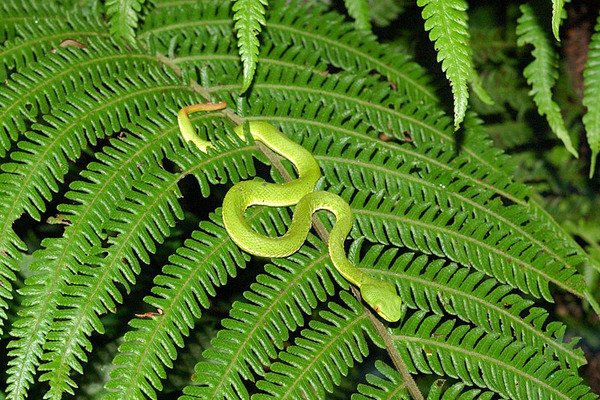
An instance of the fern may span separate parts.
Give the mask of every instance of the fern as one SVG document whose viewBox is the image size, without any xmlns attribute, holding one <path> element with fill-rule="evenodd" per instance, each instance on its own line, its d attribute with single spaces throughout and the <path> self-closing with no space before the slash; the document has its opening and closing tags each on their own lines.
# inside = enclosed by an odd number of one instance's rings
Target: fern
<svg viewBox="0 0 600 400">
<path fill-rule="evenodd" d="M 581 384 L 581 378 L 565 371 L 557 371 L 557 363 L 548 362 L 521 343 L 512 341 L 510 337 L 500 337 L 496 335 L 486 335 L 479 328 L 472 329 L 465 325 L 456 326 L 454 321 L 442 322 L 439 316 L 428 316 L 426 312 L 420 311 L 413 314 L 398 328 L 392 330 L 392 337 L 404 360 L 410 363 L 408 368 L 426 373 L 442 374 L 461 379 L 466 383 L 489 388 L 507 398 L 550 399 L 593 399 L 597 397 Z"/>
<path fill-rule="evenodd" d="M 263 37 L 268 35 L 275 45 L 288 47 L 291 43 L 303 48 L 310 54 L 320 53 L 324 63 L 330 63 L 336 67 L 352 71 L 375 70 L 393 82 L 399 92 L 408 94 L 415 104 L 436 102 L 436 95 L 429 85 L 424 69 L 413 62 L 407 55 L 394 52 L 393 56 L 387 46 L 376 45 L 374 37 L 361 35 L 354 31 L 351 26 L 343 23 L 343 17 L 337 14 L 329 13 L 322 16 L 312 16 L 302 9 L 294 10 L 283 8 L 279 5 L 270 11 Z M 168 50 L 173 37 L 193 38 L 199 35 L 213 35 L 218 34 L 230 38 L 233 27 L 233 21 L 227 1 L 221 2 L 207 2 L 200 5 L 191 7 L 184 13 L 171 9 L 148 15 L 140 38 L 158 41 Z M 194 19 L 196 15 L 203 15 L 202 20 Z"/>
<path fill-rule="evenodd" d="M 383 377 L 371 374 L 366 375 L 368 384 L 358 384 L 358 394 L 352 396 L 352 400 L 399 399 L 411 399 L 406 391 L 405 386 L 399 373 L 393 368 L 378 360 L 375 364 L 376 369 Z M 429 400 L 455 400 L 453 399 L 465 400 L 477 399 L 481 400 L 493 398 L 493 393 L 465 387 L 466 385 L 458 383 L 446 388 L 445 389 L 443 380 L 436 380 L 431 386 L 427 398 Z"/>
<path fill-rule="evenodd" d="M 564 17 L 563 13 L 564 13 L 563 7 L 564 9 L 565 0 L 552 0 L 552 31 L 554 36 L 556 40 L 560 41 L 560 37 L 559 33 L 560 25 Z"/>
<path fill-rule="evenodd" d="M 408 398 L 419 392 L 410 375 L 417 376 L 429 399 L 550 398 L 593 398 L 577 371 L 587 361 L 568 328 L 546 304 L 560 294 L 593 299 L 578 268 L 593 264 L 591 258 L 538 203 L 536 192 L 512 178 L 518 163 L 493 146 L 479 117 L 465 112 L 459 151 L 451 117 L 444 113 L 431 80 L 402 44 L 383 45 L 322 2 L 253 1 L 254 9 L 243 8 L 244 2 L 183 0 L 107 2 L 105 8 L 65 0 L 58 2 L 8 1 L 0 4 L 0 72 L 4 81 L 0 88 L 0 317 L 7 343 L 6 382 L 0 389 L 9 399 L 85 397 L 143 399 L 182 394 L 184 398 L 322 398 L 344 386 L 357 399 Z M 349 285 L 331 266 L 324 241 L 333 220 L 319 213 L 315 218 L 318 236 L 311 235 L 298 253 L 265 265 L 241 252 L 224 231 L 220 214 L 221 197 L 231 184 L 258 176 L 280 182 L 295 174 L 292 167 L 257 144 L 239 139 L 230 129 L 242 120 L 267 120 L 314 155 L 324 172 L 318 188 L 340 194 L 353 208 L 356 219 L 349 243 L 349 256 L 362 272 L 394 284 L 404 299 L 406 316 L 398 323 L 384 326 L 348 291 Z M 175 115 L 184 104 L 224 100 L 230 107 L 222 112 L 192 115 L 195 128 L 216 145 L 206 154 L 181 142 Z M 246 214 L 256 230 L 269 235 L 282 235 L 290 222 L 290 210 L 255 207 Z M 440 28 L 439 16 L 456 16 L 459 30 L 448 38 L 465 46 L 471 64 L 464 4 L 454 2 L 449 11 L 428 2 L 422 12 L 435 12 L 426 22 Z M 182 362 L 182 349 L 194 343 L 193 329 L 207 346 L 201 357 Z M 478 84 L 472 72 L 458 70 L 464 83 Z M 118 41 L 111 40 L 108 20 L 121 33 Z M 371 359 L 380 373 L 368 374 Z M 204 332 L 206 326 L 217 328 L 215 336 Z M 351 384 L 350 374 L 367 378 Z"/>
<path fill-rule="evenodd" d="M 110 32 L 115 38 L 120 39 L 128 43 L 134 43 L 135 31 L 138 25 L 139 14 L 141 7 L 145 0 L 107 0 L 105 4 L 106 13 L 110 19 Z"/>
<path fill-rule="evenodd" d="M 18 133 L 25 130 L 27 120 L 32 120 L 40 113 L 47 113 L 52 102 L 64 102 L 68 94 L 74 91 L 89 91 L 94 92 L 96 87 L 101 85 L 103 75 L 118 74 L 127 69 L 145 70 L 147 64 L 141 61 L 159 64 L 155 57 L 142 54 L 133 54 L 121 53 L 109 43 L 100 40 L 94 41 L 90 40 L 86 49 L 66 47 L 44 58 L 34 69 L 30 67 L 15 74 L 11 75 L 11 79 L 0 89 L 0 100 L 5 105 L 0 113 L 0 157 L 10 148 L 10 141 L 17 140 Z"/>
<path fill-rule="evenodd" d="M 329 310 L 321 313 L 322 321 L 311 321 L 308 329 L 304 330 L 293 346 L 288 347 L 283 353 L 279 354 L 281 361 L 273 363 L 264 380 L 257 382 L 257 387 L 268 394 L 252 396 L 258 399 L 299 398 L 306 398 L 313 396 L 319 398 L 325 397 L 325 392 L 332 392 L 334 386 L 339 385 L 342 377 L 348 375 L 348 369 L 353 366 L 355 359 L 358 363 L 369 354 L 366 337 L 377 338 L 376 332 L 362 306 L 348 292 L 341 292 L 340 299 L 346 303 L 344 307 L 334 303 L 329 305 Z M 383 347 L 382 341 L 376 341 L 376 345 Z"/>
<path fill-rule="evenodd" d="M 41 19 L 53 21 L 56 25 L 56 21 L 60 21 L 62 18 L 60 9 L 56 3 L 52 2 L 40 2 L 33 0 L 27 0 L 23 1 L 15 0 L 8 0 L 0 3 L 0 41 L 11 40 L 20 36 L 23 30 L 27 31 L 33 23 L 30 22 Z"/>
<path fill-rule="evenodd" d="M 114 361 L 117 366 L 106 385 L 110 392 L 107 398 L 144 398 L 143 394 L 152 397 L 155 388 L 161 389 L 160 379 L 166 374 L 163 364 L 170 368 L 177 352 L 174 345 L 181 347 L 195 320 L 201 316 L 201 309 L 209 306 L 209 296 L 215 296 L 215 287 L 223 285 L 227 282 L 227 276 L 236 276 L 236 270 L 230 266 L 234 264 L 242 268 L 245 261 L 243 257 L 227 236 L 220 221 L 216 219 L 215 223 L 205 223 L 201 225 L 202 231 L 196 231 L 175 256 L 171 258 L 171 264 L 162 269 L 164 274 L 155 279 L 157 285 L 153 290 L 154 295 L 145 300 L 158 309 L 164 310 L 160 318 L 144 319 L 135 319 L 130 322 L 132 328 Z M 212 269 L 195 268 L 197 265 L 209 261 Z M 185 282 L 182 288 L 181 281 Z"/>
<path fill-rule="evenodd" d="M 358 29 L 370 30 L 371 28 L 369 10 L 369 5 L 368 0 L 345 0 L 345 4 L 349 14 L 355 21 L 355 24 Z"/>
<path fill-rule="evenodd" d="M 374 269 L 375 275 L 384 279 L 393 277 L 409 308 L 428 310 L 440 315 L 447 314 L 457 315 L 461 319 L 474 324 L 489 333 L 500 332 L 508 336 L 512 336 L 534 348 L 541 354 L 551 355 L 561 362 L 562 367 L 569 365 L 576 368 L 586 362 L 581 350 L 575 348 L 576 340 L 568 344 L 564 343 L 565 326 L 556 322 L 545 323 L 549 314 L 541 308 L 531 307 L 532 303 L 511 292 L 510 288 L 492 279 L 486 279 L 483 274 L 445 263 L 441 260 L 431 260 L 424 256 L 418 257 L 410 253 L 398 256 L 396 249 L 383 252 L 382 247 L 373 246 L 358 265 L 366 271 L 370 268 Z"/>
<path fill-rule="evenodd" d="M 577 153 L 572 144 L 558 106 L 552 99 L 552 89 L 558 75 L 557 68 L 557 56 L 539 24 L 531 7 L 524 3 L 520 8 L 522 15 L 518 21 L 517 32 L 519 45 L 531 44 L 534 48 L 532 54 L 535 60 L 526 67 L 523 73 L 532 88 L 530 92 L 538 108 L 539 113 L 545 116 L 553 132 L 561 139 L 568 151 L 576 157 Z"/>
<path fill-rule="evenodd" d="M 469 34 L 467 28 L 467 3 L 463 0 L 440 1 L 436 0 L 418 0 L 417 4 L 423 8 L 422 15 L 425 22 L 425 30 L 430 31 L 429 36 L 431 41 L 435 43 L 435 47 L 438 52 L 437 56 L 438 62 L 442 62 L 442 68 L 450 82 L 454 99 L 454 129 L 458 129 L 465 116 L 469 96 L 467 84 L 475 75 L 469 43 Z"/>
<path fill-rule="evenodd" d="M 400 0 L 368 0 L 369 15 L 375 26 L 384 27 L 389 26 L 403 11 L 408 1 Z"/>
<path fill-rule="evenodd" d="M 592 152 L 589 176 L 592 177 L 594 173 L 597 157 L 600 150 L 600 88 L 599 90 L 600 80 L 600 16 L 595 26 L 595 32 L 591 39 L 587 61 L 584 73 L 584 93 L 583 104 L 587 107 L 587 111 L 583 118 L 583 122 L 586 129 L 588 142 Z"/>
<path fill-rule="evenodd" d="M 0 49 L 0 80 L 5 80 L 10 72 L 21 68 L 27 64 L 31 64 L 37 59 L 59 47 L 75 46 L 86 47 L 87 37 L 106 37 L 107 35 L 102 24 L 96 18 L 82 17 L 76 14 L 67 14 L 66 24 L 57 25 L 54 21 L 42 20 L 36 24 L 28 24 L 23 27 L 18 38 L 11 41 L 6 41 Z"/>
<path fill-rule="evenodd" d="M 235 0 L 233 6 L 235 26 L 237 33 L 238 43 L 241 60 L 244 66 L 243 74 L 242 93 L 248 89 L 252 81 L 256 67 L 259 44 L 257 37 L 265 23 L 265 8 L 268 4 L 268 0 Z"/>
<path fill-rule="evenodd" d="M 206 360 L 196 366 L 198 386 L 189 389 L 187 393 L 201 398 L 208 397 L 233 397 L 247 392 L 243 385 L 243 379 L 250 379 L 253 372 L 260 375 L 264 374 L 261 367 L 277 355 L 277 349 L 282 350 L 289 337 L 289 332 L 304 325 L 304 314 L 310 314 L 316 307 L 319 301 L 323 301 L 334 293 L 333 284 L 325 270 L 325 265 L 329 263 L 326 256 L 326 251 L 321 244 L 317 249 L 304 248 L 290 260 L 278 260 L 275 265 L 266 265 L 265 270 L 266 274 L 258 276 L 257 281 L 245 295 L 247 301 L 234 303 L 230 312 L 230 319 L 224 320 L 223 324 L 227 329 L 220 332 L 212 342 L 212 346 L 203 354 Z M 229 349 L 232 341 L 236 342 L 239 350 L 234 352 Z"/>
</svg>

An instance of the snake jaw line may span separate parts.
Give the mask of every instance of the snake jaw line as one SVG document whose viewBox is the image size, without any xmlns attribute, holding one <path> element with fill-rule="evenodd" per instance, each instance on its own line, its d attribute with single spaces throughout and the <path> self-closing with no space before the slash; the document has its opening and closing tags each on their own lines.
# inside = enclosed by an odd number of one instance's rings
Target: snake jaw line
<svg viewBox="0 0 600 400">
<path fill-rule="evenodd" d="M 304 243 L 312 224 L 312 215 L 319 210 L 324 210 L 334 213 L 336 220 L 329 235 L 328 246 L 330 257 L 336 269 L 347 281 L 359 288 L 363 299 L 377 314 L 387 321 L 392 322 L 398 321 L 402 314 L 402 301 L 392 284 L 369 276 L 357 268 L 347 259 L 344 247 L 344 243 L 353 225 L 353 216 L 349 204 L 338 195 L 325 191 L 314 191 L 322 176 L 318 163 L 311 153 L 285 136 L 270 123 L 262 121 L 252 121 L 247 124 L 238 125 L 233 129 L 240 138 L 245 139 L 245 125 L 254 140 L 262 143 L 268 148 L 289 160 L 295 167 L 298 178 L 281 184 L 275 184 L 256 179 L 237 183 L 227 193 L 224 199 L 222 210 L 225 228 L 230 237 L 240 248 L 254 255 L 264 257 L 286 257 L 296 252 Z M 258 234 L 247 222 L 244 215 L 247 208 L 257 205 L 282 207 L 295 205 L 292 221 L 286 233 L 279 237 L 271 237 Z M 191 141 L 203 152 L 212 147 L 211 143 L 198 137 L 188 115 L 198 111 L 214 111 L 224 109 L 227 103 L 212 103 L 196 104 L 184 107 L 178 113 L 178 122 L 181 133 L 186 142 Z"/>
</svg>

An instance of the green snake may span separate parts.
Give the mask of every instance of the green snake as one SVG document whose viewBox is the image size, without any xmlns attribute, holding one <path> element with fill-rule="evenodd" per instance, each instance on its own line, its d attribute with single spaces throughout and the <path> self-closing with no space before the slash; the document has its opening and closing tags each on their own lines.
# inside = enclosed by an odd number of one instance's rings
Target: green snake
<svg viewBox="0 0 600 400">
<path fill-rule="evenodd" d="M 321 176 L 319 165 L 311 153 L 285 136 L 272 125 L 266 122 L 253 121 L 248 123 L 250 133 L 253 138 L 287 159 L 294 165 L 298 175 L 297 179 L 280 184 L 268 183 L 258 179 L 239 182 L 228 191 L 223 202 L 222 212 L 225 229 L 235 244 L 248 253 L 263 257 L 286 257 L 296 252 L 305 241 L 311 226 L 311 217 L 316 211 L 325 210 L 334 214 L 336 221 L 329 235 L 328 250 L 333 265 L 346 280 L 359 288 L 363 300 L 373 308 L 384 319 L 393 323 L 401 318 L 401 300 L 393 284 L 371 277 L 354 266 L 346 257 L 344 243 L 353 223 L 353 216 L 350 206 L 338 195 L 324 191 L 314 191 L 316 185 Z M 291 224 L 286 233 L 279 237 L 271 237 L 260 234 L 253 230 L 246 220 L 244 214 L 247 208 L 257 205 L 277 207 L 295 206 Z M 191 141 L 205 153 L 212 144 L 198 136 L 189 118 L 190 113 L 198 111 L 214 111 L 226 108 L 226 102 L 198 104 L 184 107 L 178 112 L 178 121 L 181 133 L 186 142 Z M 234 128 L 235 133 L 243 139 L 244 135 L 243 124 Z"/>
</svg>

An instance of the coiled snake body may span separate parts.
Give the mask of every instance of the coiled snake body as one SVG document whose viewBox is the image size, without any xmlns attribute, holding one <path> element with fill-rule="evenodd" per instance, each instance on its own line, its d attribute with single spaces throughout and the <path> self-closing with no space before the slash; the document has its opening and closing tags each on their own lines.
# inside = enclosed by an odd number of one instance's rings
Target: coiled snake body
<svg viewBox="0 0 600 400">
<path fill-rule="evenodd" d="M 335 215 L 336 221 L 329 235 L 328 248 L 331 260 L 337 270 L 346 280 L 359 288 L 363 299 L 369 305 L 384 319 L 391 322 L 399 320 L 401 316 L 401 300 L 392 284 L 372 277 L 353 266 L 347 258 L 344 249 L 344 242 L 352 226 L 353 218 L 350 206 L 338 195 L 323 191 L 314 191 L 316 183 L 321 176 L 320 168 L 311 153 L 296 143 L 290 140 L 268 122 L 249 122 L 249 131 L 253 138 L 293 163 L 298 175 L 298 179 L 280 184 L 268 183 L 258 179 L 238 183 L 231 188 L 225 196 L 222 209 L 225 228 L 232 240 L 246 252 L 263 257 L 285 257 L 296 252 L 305 241 L 311 226 L 311 217 L 317 210 L 327 210 Z M 247 208 L 256 205 L 282 207 L 296 205 L 288 232 L 279 237 L 270 237 L 258 234 L 247 222 L 243 214 Z M 178 117 L 179 127 L 185 141 L 192 141 L 204 153 L 211 144 L 197 136 L 189 118 L 189 113 L 200 111 L 213 111 L 225 108 L 225 103 L 207 103 L 184 107 L 179 112 Z M 244 139 L 243 126 L 239 125 L 233 130 Z"/>
</svg>

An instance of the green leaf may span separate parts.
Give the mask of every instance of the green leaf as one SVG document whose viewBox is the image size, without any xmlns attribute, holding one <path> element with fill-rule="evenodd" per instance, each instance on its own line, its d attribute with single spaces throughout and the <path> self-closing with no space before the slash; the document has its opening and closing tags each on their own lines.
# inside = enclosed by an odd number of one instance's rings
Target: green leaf
<svg viewBox="0 0 600 400">
<path fill-rule="evenodd" d="M 411 3 L 410 0 L 368 0 L 369 15 L 375 26 L 382 27 L 389 26 L 404 10 L 407 5 Z"/>
<path fill-rule="evenodd" d="M 525 69 L 523 73 L 528 83 L 533 87 L 530 92 L 538 108 L 539 114 L 545 116 L 552 130 L 563 142 L 568 151 L 577 159 L 578 155 L 572 144 L 559 107 L 552 99 L 552 90 L 558 76 L 558 56 L 551 45 L 545 33 L 539 23 L 532 8 L 527 3 L 520 6 L 522 14 L 517 24 L 518 45 L 532 44 L 534 48 L 532 52 L 534 59 Z"/>
<path fill-rule="evenodd" d="M 232 9 L 234 12 L 233 20 L 235 21 L 235 28 L 238 40 L 239 52 L 243 66 L 243 74 L 242 93 L 248 89 L 252 82 L 258 60 L 259 43 L 258 36 L 265 24 L 265 9 L 268 5 L 268 0 L 235 0 Z"/>
<path fill-rule="evenodd" d="M 411 400 L 412 398 L 407 391 L 403 380 L 399 372 L 382 361 L 377 359 L 375 366 L 379 373 L 378 375 L 370 374 L 366 374 L 366 380 L 369 384 L 358 384 L 358 393 L 352 395 L 352 400 Z M 445 382 L 442 378 L 433 382 L 428 392 L 427 400 L 488 400 L 493 398 L 493 392 L 485 391 L 478 389 L 473 389 L 462 383 L 457 383 L 445 388 Z"/>
<path fill-rule="evenodd" d="M 450 82 L 454 100 L 454 129 L 458 129 L 465 116 L 469 95 L 467 83 L 471 80 L 475 73 L 472 58 L 472 52 L 469 44 L 468 19 L 467 11 L 468 7 L 466 0 L 417 0 L 418 6 L 423 7 L 422 16 L 425 21 L 425 28 L 429 33 L 430 40 L 435 43 L 435 48 L 438 52 L 437 60 L 442 63 L 442 68 Z"/>
<path fill-rule="evenodd" d="M 358 29 L 371 30 L 371 27 L 369 11 L 369 5 L 368 0 L 344 0 L 347 9 L 350 16 L 355 20 L 355 24 Z"/>
<path fill-rule="evenodd" d="M 133 43 L 135 38 L 135 30 L 138 25 L 139 14 L 141 10 L 141 7 L 145 0 L 106 0 L 105 8 L 110 24 L 110 31 L 114 38 L 120 39 L 128 43 Z"/>
<path fill-rule="evenodd" d="M 552 399 L 569 400 L 592 400 L 597 398 L 573 371 L 559 370 L 557 362 L 550 362 L 544 357 L 534 354 L 531 348 L 509 336 L 494 334 L 486 334 L 480 329 L 465 325 L 458 325 L 456 321 L 418 311 L 406 318 L 401 327 L 392 329 L 392 337 L 410 371 L 429 374 L 444 375 L 460 379 L 467 384 L 485 387 L 499 394 L 502 398 L 511 399 L 546 400 Z"/>
<path fill-rule="evenodd" d="M 587 112 L 583 117 L 583 121 L 586 131 L 588 143 L 592 151 L 589 177 L 592 178 L 594 174 L 598 154 L 600 151 L 600 17 L 598 17 L 595 28 L 595 32 L 590 41 L 587 62 L 583 73 L 584 83 L 584 90 L 583 105 L 587 107 Z"/>
<path fill-rule="evenodd" d="M 552 0 L 552 29 L 554 36 L 557 41 L 560 41 L 559 30 L 562 19 L 564 18 L 563 15 L 565 0 Z"/>
</svg>

